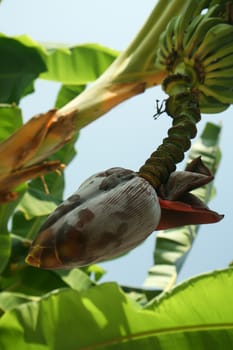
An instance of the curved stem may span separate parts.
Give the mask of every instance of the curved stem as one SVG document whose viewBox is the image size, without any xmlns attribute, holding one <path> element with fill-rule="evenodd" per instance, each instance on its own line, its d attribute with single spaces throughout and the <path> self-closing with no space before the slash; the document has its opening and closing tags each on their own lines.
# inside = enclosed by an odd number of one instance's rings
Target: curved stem
<svg viewBox="0 0 233 350">
<path fill-rule="evenodd" d="M 172 75 L 165 79 L 164 88 L 170 95 L 166 102 L 166 111 L 173 120 L 172 126 L 168 131 L 168 137 L 165 138 L 162 143 L 139 170 L 139 175 L 149 181 L 154 188 L 158 188 L 162 183 L 166 183 L 171 172 L 173 172 L 176 168 L 177 163 L 183 160 L 185 152 L 190 148 L 191 144 L 190 140 L 196 136 L 197 131 L 196 124 L 201 118 L 198 102 L 197 94 L 188 88 L 189 78 L 180 74 Z"/>
</svg>

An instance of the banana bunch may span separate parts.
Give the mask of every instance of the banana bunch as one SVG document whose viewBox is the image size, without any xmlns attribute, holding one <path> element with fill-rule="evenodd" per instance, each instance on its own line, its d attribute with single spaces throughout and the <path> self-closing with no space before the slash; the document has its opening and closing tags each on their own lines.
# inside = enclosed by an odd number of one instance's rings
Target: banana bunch
<svg viewBox="0 0 233 350">
<path fill-rule="evenodd" d="M 173 18 L 168 24 L 166 29 L 161 35 L 156 58 L 156 66 L 170 74 L 180 73 L 189 77 L 190 81 L 190 88 L 198 93 L 200 108 L 203 113 L 211 113 L 220 112 L 226 109 L 233 101 L 233 27 L 232 23 L 233 13 L 233 4 L 228 6 L 223 14 L 222 8 L 219 4 L 212 6 L 206 14 L 201 13 L 194 17 L 196 1 L 190 1 L 184 13 L 179 16 Z"/>
</svg>

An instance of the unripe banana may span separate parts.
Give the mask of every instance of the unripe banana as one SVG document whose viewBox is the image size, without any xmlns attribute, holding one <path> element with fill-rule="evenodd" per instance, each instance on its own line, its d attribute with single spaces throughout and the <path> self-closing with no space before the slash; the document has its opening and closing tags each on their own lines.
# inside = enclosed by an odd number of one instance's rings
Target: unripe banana
<svg viewBox="0 0 233 350">
<path fill-rule="evenodd" d="M 162 34 L 156 62 L 159 68 L 167 71 L 171 74 L 178 73 L 189 76 L 191 82 L 189 86 L 194 91 L 199 91 L 199 103 L 201 111 L 207 113 L 214 113 L 226 109 L 233 101 L 233 90 L 232 86 L 233 74 L 233 27 L 231 23 L 228 23 L 226 18 L 222 17 L 222 10 L 221 6 L 217 5 L 209 9 L 206 14 L 201 14 L 196 17 L 192 18 L 190 8 L 194 6 L 195 1 L 191 1 L 190 6 L 186 12 L 170 21 L 165 32 Z"/>
<path fill-rule="evenodd" d="M 232 53 L 215 61 L 215 62 L 213 61 L 211 65 L 210 63 L 208 67 L 207 65 L 205 71 L 209 73 L 212 72 L 217 72 L 215 73 L 223 72 L 221 76 L 225 76 L 223 75 L 226 69 L 229 75 L 229 70 L 233 70 L 232 64 L 233 56 L 233 51 Z M 211 77 L 208 73 L 208 78 L 212 78 Z"/>
<path fill-rule="evenodd" d="M 207 96 L 201 92 L 199 92 L 199 103 L 202 107 L 202 112 L 205 113 L 210 113 L 211 110 L 211 113 L 219 113 L 227 109 L 229 105 L 227 104 L 221 103 L 216 99 L 210 96 Z"/>
<path fill-rule="evenodd" d="M 233 90 L 231 89 L 224 88 L 223 86 L 209 86 L 201 85 L 199 88 L 205 95 L 214 97 L 215 99 L 220 100 L 221 98 L 221 102 L 227 104 L 229 103 L 230 104 L 233 99 Z"/>
<path fill-rule="evenodd" d="M 169 21 L 167 28 L 165 33 L 164 31 L 164 39 L 165 43 L 164 45 L 166 48 L 167 52 L 171 52 L 171 49 L 172 51 L 174 45 L 173 41 L 174 33 L 174 24 L 177 19 L 177 17 L 173 17 L 170 22 Z"/>
<path fill-rule="evenodd" d="M 41 228 L 37 237 L 33 243 L 27 259 L 28 263 L 34 266 L 50 269 L 55 268 L 67 268 L 81 266 L 112 258 L 122 254 L 135 247 L 147 238 L 156 228 L 160 220 L 161 211 L 158 198 L 155 189 L 143 178 L 131 170 L 120 168 L 112 168 L 103 172 L 93 175 L 82 184 L 75 194 L 70 197 L 52 213 Z"/>
<path fill-rule="evenodd" d="M 206 67 L 213 62 L 215 62 L 231 54 L 232 54 L 232 47 L 229 45 L 223 45 L 222 47 L 215 52 L 212 53 L 211 56 L 205 57 L 202 62 Z"/>
<path fill-rule="evenodd" d="M 215 18 L 209 18 L 207 19 L 197 26 L 195 33 L 191 39 L 187 44 L 184 50 L 184 54 L 191 59 L 195 60 L 198 55 L 197 53 L 200 46 L 200 44 L 202 48 L 202 41 L 206 34 L 207 33 L 214 27 L 221 23 L 221 19 L 219 18 L 213 17 Z"/>
<path fill-rule="evenodd" d="M 218 23 L 212 27 L 207 31 L 205 36 L 202 41 L 200 46 L 196 49 L 195 56 L 201 60 L 202 59 L 211 56 L 212 53 L 216 53 L 218 50 L 227 45 L 231 47 L 232 47 L 233 43 L 232 44 L 233 32 L 233 26 L 230 24 L 222 23 Z"/>
</svg>

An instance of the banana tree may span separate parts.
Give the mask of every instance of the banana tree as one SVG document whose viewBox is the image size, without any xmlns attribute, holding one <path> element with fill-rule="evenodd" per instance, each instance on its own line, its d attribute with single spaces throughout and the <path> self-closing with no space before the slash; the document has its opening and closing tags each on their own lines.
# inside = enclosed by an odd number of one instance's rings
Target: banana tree
<svg viewBox="0 0 233 350">
<path fill-rule="evenodd" d="M 152 348 L 167 349 L 172 346 L 179 349 L 200 348 L 221 346 L 231 350 L 233 342 L 233 323 L 231 305 L 232 268 L 200 276 L 175 287 L 176 279 L 197 234 L 199 224 L 217 222 L 224 217 L 206 206 L 213 192 L 212 181 L 220 160 L 219 142 L 220 126 L 208 124 L 197 145 L 192 149 L 187 167 L 183 172 L 175 171 L 196 134 L 201 113 L 215 113 L 223 111 L 232 103 L 233 5 L 230 1 L 193 1 L 186 2 L 162 0 L 158 2 L 145 24 L 127 49 L 120 53 L 95 45 L 82 45 L 71 48 L 45 47 L 24 36 L 16 38 L 0 37 L 3 52 L 2 57 L 7 57 L 9 47 L 17 54 L 18 62 L 25 61 L 25 67 L 18 79 L 2 77 L 1 83 L 6 87 L 1 97 L 2 127 L 0 149 L 1 250 L 0 307 L 0 343 L 2 348 L 31 349 L 75 349 Z M 172 124 L 161 144 L 137 171 L 121 168 L 108 169 L 93 176 L 83 183 L 75 194 L 63 201 L 64 176 L 63 169 L 75 155 L 74 146 L 79 130 L 124 101 L 160 83 L 168 96 L 163 109 L 158 108 L 157 115 L 166 112 L 172 120 Z M 155 230 L 159 231 L 154 257 L 155 266 L 150 269 L 144 288 L 97 283 L 104 271 L 94 263 L 126 253 L 140 243 Z M 33 80 L 39 76 L 44 79 L 59 80 L 64 83 L 57 98 L 56 108 L 33 118 L 23 126 L 20 110 L 17 105 L 21 97 L 31 92 Z M 67 61 L 67 69 L 63 76 L 57 75 L 54 66 L 60 60 Z M 76 61 L 86 66 L 92 57 L 86 77 L 76 66 Z M 91 87 L 84 86 L 95 79 Z"/>
</svg>

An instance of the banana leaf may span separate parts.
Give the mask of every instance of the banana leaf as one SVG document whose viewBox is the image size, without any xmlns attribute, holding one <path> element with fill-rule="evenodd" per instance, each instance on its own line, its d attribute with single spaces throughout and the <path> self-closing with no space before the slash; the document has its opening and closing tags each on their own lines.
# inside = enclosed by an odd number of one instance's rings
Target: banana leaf
<svg viewBox="0 0 233 350">
<path fill-rule="evenodd" d="M 230 350 L 233 345 L 233 318 L 232 309 L 233 299 L 232 288 L 233 268 L 223 270 L 196 277 L 178 286 L 158 299 L 152 302 L 144 309 L 127 297 L 115 283 L 108 283 L 97 286 L 82 292 L 72 289 L 61 289 L 52 292 L 36 301 L 24 303 L 9 310 L 0 318 L 0 349 L 31 350 L 85 350 L 97 349 L 106 350 L 116 349 L 121 350 L 131 349 L 158 350 L 176 349 L 183 350 L 196 349 L 203 350 L 208 348 Z"/>
</svg>

